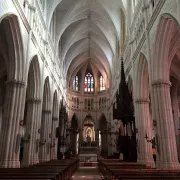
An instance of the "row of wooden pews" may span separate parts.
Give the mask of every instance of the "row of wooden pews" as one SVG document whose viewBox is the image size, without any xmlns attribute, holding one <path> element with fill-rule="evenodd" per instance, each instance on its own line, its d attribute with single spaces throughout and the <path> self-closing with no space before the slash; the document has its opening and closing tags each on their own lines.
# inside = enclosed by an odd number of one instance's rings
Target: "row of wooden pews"
<svg viewBox="0 0 180 180">
<path fill-rule="evenodd" d="M 124 162 L 117 160 L 111 159 L 113 160 L 107 159 L 99 159 L 98 162 L 98 166 L 101 173 L 103 177 L 103 179 L 108 180 L 172 180 L 177 179 L 175 180 L 180 180 L 180 170 L 172 170 L 158 169 L 147 167 L 144 165 L 138 164 L 136 163 Z"/>
<path fill-rule="evenodd" d="M 72 176 L 78 167 L 79 165 L 79 160 L 77 159 L 67 159 L 63 160 L 53 160 L 46 162 L 41 163 L 24 168 L 1 168 L 0 171 L 0 180 L 15 180 L 13 179 L 28 180 L 68 180 L 72 179 Z"/>
</svg>

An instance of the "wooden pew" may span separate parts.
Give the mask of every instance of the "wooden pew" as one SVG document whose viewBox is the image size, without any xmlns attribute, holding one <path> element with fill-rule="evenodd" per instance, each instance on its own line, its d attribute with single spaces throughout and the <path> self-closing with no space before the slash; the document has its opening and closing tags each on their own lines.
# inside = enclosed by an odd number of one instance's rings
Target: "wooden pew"
<svg viewBox="0 0 180 180">
<path fill-rule="evenodd" d="M 78 159 L 70 159 L 70 160 L 63 161 L 65 160 L 55 160 L 47 162 L 40 163 L 35 165 L 32 165 L 26 168 L 0 168 L 0 179 L 2 180 L 18 179 L 22 179 L 33 180 L 37 179 L 42 180 L 70 180 L 73 174 L 78 167 L 79 161 Z"/>
<path fill-rule="evenodd" d="M 116 160 L 108 160 L 108 161 L 103 159 L 98 161 L 98 164 L 100 172 L 103 174 L 104 178 L 104 179 L 111 180 L 131 180 L 136 179 L 143 180 L 147 179 L 148 180 L 158 180 L 162 179 L 167 180 L 176 179 L 180 180 L 180 170 L 167 170 L 157 169 L 144 166 L 146 165 L 142 165 L 135 163 L 124 163 Z"/>
</svg>

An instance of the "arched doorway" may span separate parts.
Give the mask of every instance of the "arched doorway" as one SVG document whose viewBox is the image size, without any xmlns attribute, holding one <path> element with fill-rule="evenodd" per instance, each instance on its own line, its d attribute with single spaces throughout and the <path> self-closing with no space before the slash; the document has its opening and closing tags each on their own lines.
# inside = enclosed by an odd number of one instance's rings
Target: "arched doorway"
<svg viewBox="0 0 180 180">
<path fill-rule="evenodd" d="M 72 154 L 76 155 L 77 153 L 78 155 L 78 121 L 76 115 L 74 114 L 72 118 L 71 125 L 71 133 L 70 137 L 71 135 L 70 139 L 71 145 Z"/>
<path fill-rule="evenodd" d="M 107 122 L 106 118 L 104 114 L 102 114 L 99 120 L 99 139 L 100 145 L 99 143 L 100 147 L 100 155 L 103 157 L 107 157 L 108 155 L 108 141 L 107 137 L 108 139 L 107 130 Z"/>
</svg>

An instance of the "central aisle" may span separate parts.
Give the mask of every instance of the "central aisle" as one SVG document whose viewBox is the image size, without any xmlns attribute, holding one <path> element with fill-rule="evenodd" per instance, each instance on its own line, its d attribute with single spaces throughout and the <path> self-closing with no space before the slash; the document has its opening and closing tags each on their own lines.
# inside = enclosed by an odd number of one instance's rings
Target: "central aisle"
<svg viewBox="0 0 180 180">
<path fill-rule="evenodd" d="M 102 179 L 99 172 L 97 167 L 79 167 L 78 170 L 77 170 L 72 178 L 74 180 L 86 179 L 91 180 L 100 180 Z"/>
</svg>

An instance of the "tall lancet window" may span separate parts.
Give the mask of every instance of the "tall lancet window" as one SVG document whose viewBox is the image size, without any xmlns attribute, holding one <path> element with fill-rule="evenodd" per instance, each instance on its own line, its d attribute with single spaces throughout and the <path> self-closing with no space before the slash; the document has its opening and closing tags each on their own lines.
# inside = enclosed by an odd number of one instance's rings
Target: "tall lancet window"
<svg viewBox="0 0 180 180">
<path fill-rule="evenodd" d="M 100 79 L 100 91 L 106 90 L 105 89 L 105 84 L 103 76 L 101 74 L 99 81 Z"/>
<path fill-rule="evenodd" d="M 79 90 L 79 86 L 78 82 L 79 80 L 77 74 L 74 78 L 73 83 L 73 90 L 78 91 Z"/>
<path fill-rule="evenodd" d="M 91 73 L 87 73 L 84 80 L 84 91 L 87 92 L 93 92 L 94 90 L 94 79 Z"/>
</svg>

